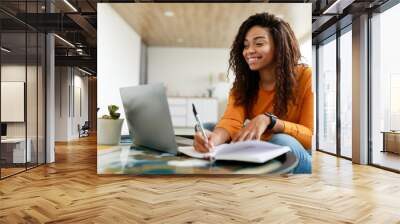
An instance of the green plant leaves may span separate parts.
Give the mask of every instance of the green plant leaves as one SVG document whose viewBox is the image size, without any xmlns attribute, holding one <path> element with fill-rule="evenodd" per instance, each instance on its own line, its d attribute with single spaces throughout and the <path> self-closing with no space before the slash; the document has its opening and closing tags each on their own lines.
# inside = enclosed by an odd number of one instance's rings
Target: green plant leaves
<svg viewBox="0 0 400 224">
<path fill-rule="evenodd" d="M 118 106 L 114 105 L 109 105 L 108 108 L 111 120 L 112 119 L 118 119 L 120 117 L 120 113 L 117 113 L 117 112 L 119 108 Z"/>
</svg>

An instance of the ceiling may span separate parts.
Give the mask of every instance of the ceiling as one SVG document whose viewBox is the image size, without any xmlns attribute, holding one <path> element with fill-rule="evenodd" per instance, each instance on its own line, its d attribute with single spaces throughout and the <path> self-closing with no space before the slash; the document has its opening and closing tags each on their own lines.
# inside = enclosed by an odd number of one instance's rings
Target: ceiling
<svg viewBox="0 0 400 224">
<path fill-rule="evenodd" d="M 145 43 L 150 46 L 188 47 L 211 48 L 229 48 L 234 38 L 241 23 L 251 15 L 265 11 L 276 15 L 287 21 L 291 26 L 300 42 L 311 40 L 311 23 L 312 19 L 311 10 L 311 3 L 307 4 L 297 3 L 284 4 L 264 3 L 221 3 L 217 4 L 203 3 L 191 3 L 187 4 L 179 3 L 136 3 L 132 4 L 120 3 L 113 3 L 112 6 L 121 16 L 142 38 Z M 167 11 L 173 12 L 173 16 L 168 16 L 164 15 Z"/>
<path fill-rule="evenodd" d="M 0 23 L 3 42 L 1 44 L 12 51 L 6 54 L 2 53 L 3 58 L 15 62 L 24 61 L 26 54 L 28 60 L 36 54 L 36 46 L 28 42 L 34 37 L 27 37 L 28 44 L 25 43 L 25 31 L 36 33 L 37 32 L 42 33 L 46 32 L 55 34 L 74 45 L 68 44 L 59 38 L 55 37 L 55 61 L 56 65 L 65 66 L 78 66 L 96 73 L 96 44 L 96 27 L 97 23 L 96 14 L 97 0 L 70 0 L 66 1 L 60 0 L 0 0 Z"/>
</svg>

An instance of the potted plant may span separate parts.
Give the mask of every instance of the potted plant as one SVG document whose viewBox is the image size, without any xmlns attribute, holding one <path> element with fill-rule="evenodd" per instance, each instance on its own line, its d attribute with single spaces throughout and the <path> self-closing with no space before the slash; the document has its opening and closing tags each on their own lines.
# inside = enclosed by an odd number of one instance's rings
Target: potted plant
<svg viewBox="0 0 400 224">
<path fill-rule="evenodd" d="M 121 113 L 117 113 L 119 107 L 115 105 L 109 105 L 108 107 L 109 115 L 104 115 L 100 118 L 98 118 L 97 125 L 98 130 L 97 131 L 97 144 L 100 145 L 117 145 L 120 143 L 122 126 L 123 122 L 123 119 L 119 119 Z"/>
</svg>

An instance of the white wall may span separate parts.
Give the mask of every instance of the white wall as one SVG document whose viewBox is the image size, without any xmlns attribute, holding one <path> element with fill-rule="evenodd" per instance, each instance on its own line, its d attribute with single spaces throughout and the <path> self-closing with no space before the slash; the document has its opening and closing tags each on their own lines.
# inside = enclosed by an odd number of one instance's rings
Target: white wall
<svg viewBox="0 0 400 224">
<path fill-rule="evenodd" d="M 98 117 L 108 113 L 107 106 L 113 104 L 120 106 L 121 118 L 125 118 L 120 96 L 119 89 L 121 87 L 131 86 L 139 84 L 140 65 L 140 50 L 141 38 L 120 16 L 108 3 L 99 3 L 97 16 L 98 20 L 97 35 L 97 44 L 98 48 L 97 59 L 97 67 L 98 71 L 97 80 L 98 89 L 97 96 L 97 104 L 100 109 L 98 113 Z M 129 134 L 128 129 L 125 121 L 124 124 L 122 134 Z"/>
<path fill-rule="evenodd" d="M 217 80 L 217 75 L 222 72 L 226 73 L 228 68 L 229 53 L 229 49 L 203 48 L 184 48 L 162 47 L 148 47 L 148 83 L 163 82 L 167 87 L 167 94 L 170 96 L 201 96 L 207 94 L 207 88 L 210 88 L 209 76 L 212 75 L 214 84 Z"/>
<path fill-rule="evenodd" d="M 26 86 L 26 107 L 23 105 L 19 109 L 22 114 L 26 112 L 27 117 L 21 122 L 7 122 L 7 137 L 18 137 L 18 138 L 27 136 L 30 140 L 31 155 L 34 162 L 38 154 L 39 164 L 44 162 L 45 145 L 44 136 L 45 132 L 44 128 L 45 118 L 43 110 L 44 108 L 44 94 L 43 83 L 44 74 L 42 74 L 42 66 L 37 66 L 39 67 L 29 65 L 27 66 L 19 64 L 3 64 L 1 67 L 1 81 L 4 82 L 24 82 Z M 51 156 L 55 154 L 52 148 L 48 148 L 48 162 L 52 162 L 52 158 Z M 3 112 L 9 108 L 0 108 Z M 23 88 L 19 93 L 24 94 Z M 2 98 L 7 97 L 7 95 L 2 95 Z M 15 112 L 11 110 L 11 113 Z M 3 94 L 4 89 L 2 89 Z"/>
<path fill-rule="evenodd" d="M 313 62 L 312 45 L 312 39 L 310 38 L 308 39 L 302 43 L 299 43 L 299 45 L 302 57 L 301 60 L 301 62 L 307 64 L 311 66 Z"/>
<path fill-rule="evenodd" d="M 7 137 L 24 137 L 26 133 L 30 138 L 34 132 L 36 137 L 37 121 L 37 117 L 36 110 L 37 106 L 36 87 L 36 66 L 29 66 L 13 64 L 7 64 L 1 66 L 1 81 L 4 82 L 24 82 L 27 87 L 27 96 L 26 100 L 27 106 L 26 110 L 27 114 L 27 121 L 17 122 L 7 122 L 8 125 L 7 130 Z M 28 129 L 28 132 L 25 131 L 26 125 Z M 5 110 L 8 108 L 1 108 L 1 110 Z M 28 81 L 26 83 L 26 75 Z M 24 106 L 20 109 L 24 110 Z M 8 96 L 2 96 L 3 98 Z"/>
<path fill-rule="evenodd" d="M 78 124 L 82 126 L 86 120 L 88 122 L 88 77 L 83 75 L 80 71 L 74 68 L 73 72 L 71 67 L 56 67 L 55 94 L 55 141 L 67 141 L 79 138 L 78 128 Z M 79 112 L 79 107 L 76 106 L 81 104 L 82 114 Z M 78 94 L 74 89 L 80 89 L 80 98 Z"/>
<path fill-rule="evenodd" d="M 20 65 L 16 65 L 6 64 L 1 66 L 1 82 L 24 82 L 26 85 L 26 71 L 29 76 L 34 73 L 36 76 L 36 68 L 32 66 L 27 66 L 27 67 Z M 7 122 L 9 127 L 8 128 L 8 132 L 13 129 L 15 129 L 10 133 L 14 132 L 14 137 L 20 137 L 25 136 L 25 125 L 23 125 L 24 121 L 24 98 L 25 98 L 24 94 L 24 90 L 22 88 L 22 93 L 20 93 L 22 102 L 22 108 L 17 108 L 21 110 L 17 112 L 20 122 Z M 11 108 L 9 108 L 2 102 L 0 107 L 3 116 L 5 112 L 6 113 L 14 113 L 8 110 Z M 7 96 L 1 95 L 1 99 L 10 98 Z M 2 89 L 2 94 L 4 94 L 4 89 Z M 4 119 L 2 116 L 2 121 L 4 121 Z M 12 109 L 17 109 L 16 107 Z"/>
<path fill-rule="evenodd" d="M 55 141 L 68 141 L 68 130 L 69 104 L 68 87 L 70 83 L 68 73 L 68 67 L 56 67 L 55 70 L 55 116 L 54 114 L 55 120 L 55 136 L 54 134 Z"/>
<path fill-rule="evenodd" d="M 86 121 L 88 121 L 88 78 L 87 76 L 83 76 L 84 74 L 75 69 L 74 76 L 74 82 L 73 82 L 75 90 L 73 98 L 74 98 L 74 103 L 75 103 L 74 107 L 75 113 L 73 113 L 73 119 L 71 120 L 71 124 L 72 130 L 71 128 L 70 136 L 75 139 L 79 138 L 78 125 L 78 123 L 81 127 L 85 122 Z M 77 94 L 77 90 L 80 90 L 80 93 L 78 93 Z M 80 99 L 78 95 L 78 94 L 80 94 Z"/>
</svg>

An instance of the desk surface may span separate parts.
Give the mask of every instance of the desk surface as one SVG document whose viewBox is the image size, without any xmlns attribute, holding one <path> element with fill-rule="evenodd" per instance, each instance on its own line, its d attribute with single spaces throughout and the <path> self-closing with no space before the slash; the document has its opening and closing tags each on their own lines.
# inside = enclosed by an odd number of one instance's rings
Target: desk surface
<svg viewBox="0 0 400 224">
<path fill-rule="evenodd" d="M 97 174 L 132 174 L 136 175 L 151 174 L 163 175 L 166 174 L 277 174 L 288 173 L 297 165 L 298 161 L 291 151 L 275 159 L 263 164 L 250 163 L 231 161 L 217 161 L 213 163 L 207 160 L 195 159 L 184 155 L 174 156 L 174 155 L 140 147 L 133 147 L 129 144 L 123 144 L 116 146 L 97 146 Z"/>
<path fill-rule="evenodd" d="M 24 142 L 25 140 L 25 138 L 4 138 L 6 139 L 1 139 L 1 143 L 17 143 Z M 30 141 L 29 137 L 27 140 Z"/>
<path fill-rule="evenodd" d="M 400 130 L 391 130 L 389 131 L 381 131 L 381 133 L 385 133 L 386 135 L 386 133 L 391 134 L 400 134 Z"/>
<path fill-rule="evenodd" d="M 180 136 L 192 136 L 196 133 L 195 132 L 193 127 L 174 127 L 174 131 L 175 135 Z"/>
</svg>

